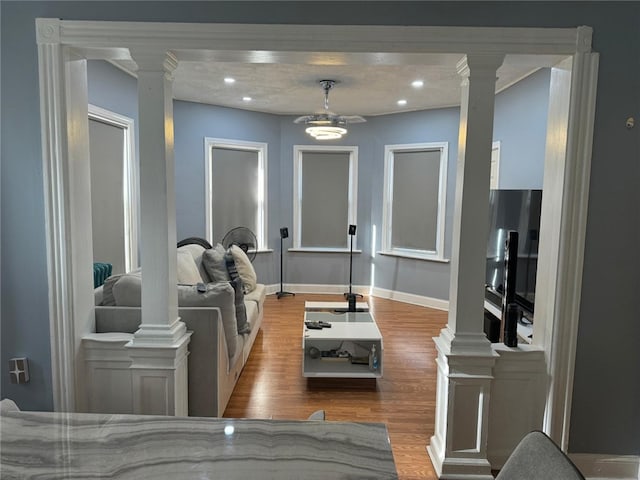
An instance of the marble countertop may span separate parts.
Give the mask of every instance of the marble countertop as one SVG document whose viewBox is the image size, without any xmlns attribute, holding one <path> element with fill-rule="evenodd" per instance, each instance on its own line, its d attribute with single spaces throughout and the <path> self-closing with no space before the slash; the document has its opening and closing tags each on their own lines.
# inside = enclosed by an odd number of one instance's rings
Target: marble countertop
<svg viewBox="0 0 640 480">
<path fill-rule="evenodd" d="M 9 411 L 2 413 L 0 420 L 0 476 L 3 480 L 16 479 L 151 479 L 222 479 L 226 480 L 275 479 L 398 479 L 385 424 L 316 421 L 257 420 L 127 415 L 77 414 L 42 412 Z"/>
</svg>

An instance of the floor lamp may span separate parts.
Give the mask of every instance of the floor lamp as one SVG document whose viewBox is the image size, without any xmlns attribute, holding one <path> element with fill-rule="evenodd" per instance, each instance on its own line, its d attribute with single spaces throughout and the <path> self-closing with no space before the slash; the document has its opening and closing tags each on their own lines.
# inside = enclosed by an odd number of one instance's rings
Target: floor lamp
<svg viewBox="0 0 640 480">
<path fill-rule="evenodd" d="M 349 291 L 344 294 L 346 299 L 348 300 L 349 307 L 349 311 L 355 311 L 355 307 L 356 303 L 355 301 L 356 297 L 362 297 L 362 294 L 352 293 L 352 282 L 353 260 L 353 240 L 356 233 L 356 225 L 349 225 L 348 232 L 350 239 L 350 259 L 349 282 Z"/>
<path fill-rule="evenodd" d="M 283 256 L 284 252 L 283 245 L 283 239 L 288 238 L 288 227 L 280 228 L 280 291 L 276 292 L 277 300 L 285 296 L 295 296 L 295 294 L 291 292 L 284 291 L 283 286 Z"/>
</svg>

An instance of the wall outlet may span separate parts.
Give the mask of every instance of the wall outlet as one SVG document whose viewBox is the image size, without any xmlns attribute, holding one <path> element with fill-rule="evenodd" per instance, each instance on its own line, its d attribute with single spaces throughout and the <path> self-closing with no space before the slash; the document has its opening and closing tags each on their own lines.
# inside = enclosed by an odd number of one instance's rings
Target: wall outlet
<svg viewBox="0 0 640 480">
<path fill-rule="evenodd" d="M 29 372 L 28 359 L 25 357 L 18 357 L 9 359 L 9 368 L 10 372 L 11 383 L 16 384 L 24 384 L 29 382 Z"/>
</svg>

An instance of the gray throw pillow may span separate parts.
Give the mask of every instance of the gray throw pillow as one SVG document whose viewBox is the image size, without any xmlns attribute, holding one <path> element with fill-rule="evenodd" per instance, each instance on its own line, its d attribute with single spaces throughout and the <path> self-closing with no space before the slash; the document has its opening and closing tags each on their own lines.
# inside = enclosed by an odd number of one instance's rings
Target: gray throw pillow
<svg viewBox="0 0 640 480">
<path fill-rule="evenodd" d="M 218 243 L 214 248 L 205 250 L 202 256 L 202 261 L 209 276 L 213 282 L 228 282 L 230 279 L 225 260 L 225 249 Z"/>
<path fill-rule="evenodd" d="M 250 333 L 250 325 L 247 320 L 246 308 L 244 302 L 244 287 L 241 279 L 237 271 L 233 255 L 230 250 L 224 256 L 230 279 L 230 283 L 233 287 L 235 292 L 235 304 L 236 312 L 237 330 L 238 334 Z"/>
<path fill-rule="evenodd" d="M 114 297 L 116 306 L 139 307 L 141 306 L 141 275 L 131 274 L 124 274 L 115 283 L 112 288 L 113 296 Z"/>
<path fill-rule="evenodd" d="M 198 292 L 197 286 L 178 286 L 178 303 L 180 307 L 216 307 L 220 308 L 222 318 L 223 328 L 228 350 L 229 358 L 233 358 L 237 351 L 238 347 L 238 343 L 236 313 L 233 301 L 234 295 L 234 290 L 228 281 L 218 283 L 207 283 L 205 292 Z"/>
</svg>

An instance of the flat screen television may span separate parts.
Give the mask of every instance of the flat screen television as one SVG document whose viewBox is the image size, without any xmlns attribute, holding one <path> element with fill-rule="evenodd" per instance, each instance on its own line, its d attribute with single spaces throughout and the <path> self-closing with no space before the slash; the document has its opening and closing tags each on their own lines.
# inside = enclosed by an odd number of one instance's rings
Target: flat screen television
<svg viewBox="0 0 640 480">
<path fill-rule="evenodd" d="M 515 303 L 521 307 L 525 316 L 533 322 L 537 266 L 542 190 L 491 190 L 490 195 L 489 224 L 489 234 L 487 246 L 486 278 L 485 287 L 485 299 L 497 307 L 501 308 L 505 291 L 504 287 L 505 271 L 505 242 L 509 231 L 518 231 L 517 264 L 515 279 Z"/>
</svg>

